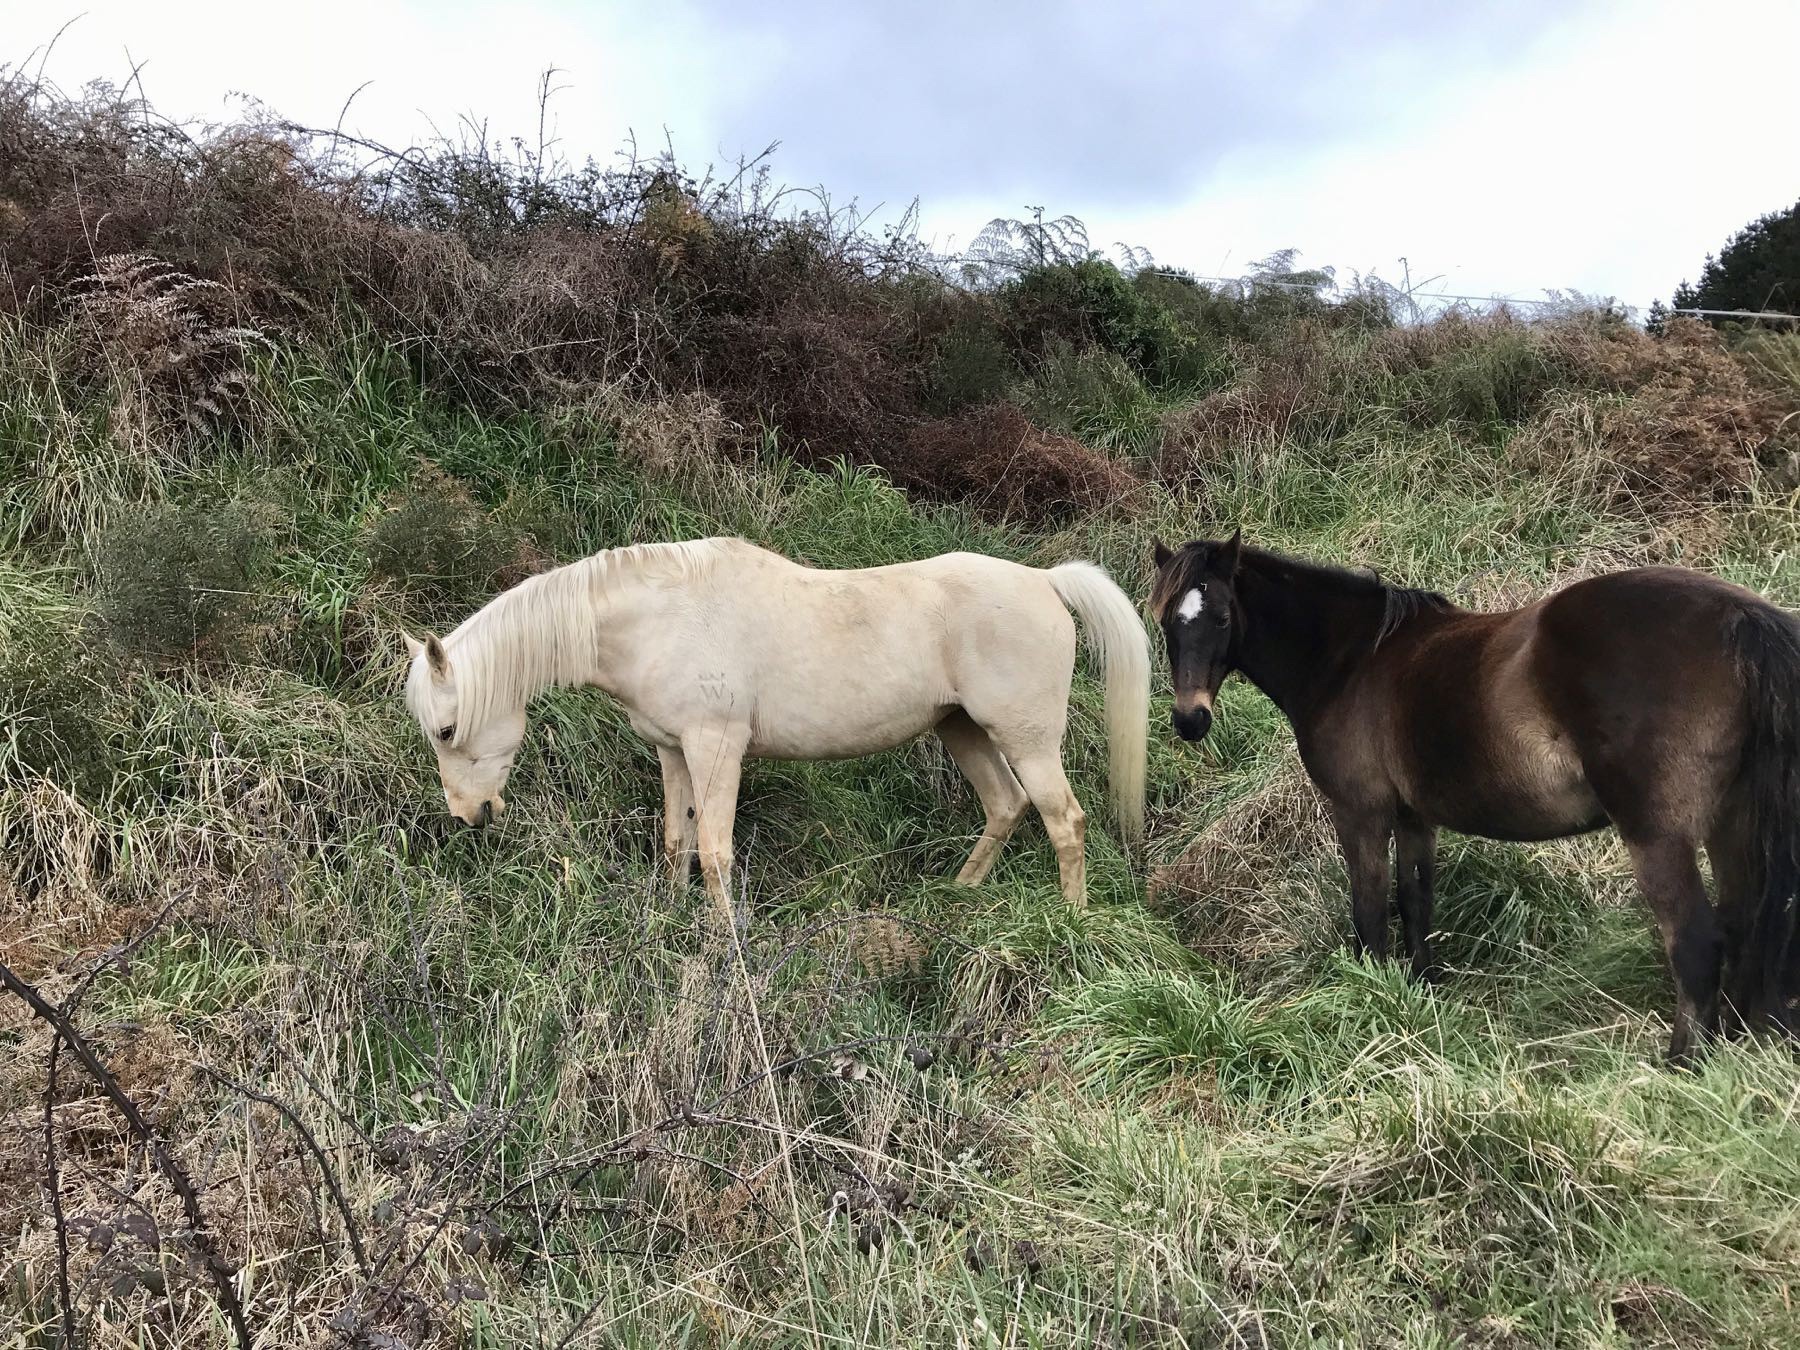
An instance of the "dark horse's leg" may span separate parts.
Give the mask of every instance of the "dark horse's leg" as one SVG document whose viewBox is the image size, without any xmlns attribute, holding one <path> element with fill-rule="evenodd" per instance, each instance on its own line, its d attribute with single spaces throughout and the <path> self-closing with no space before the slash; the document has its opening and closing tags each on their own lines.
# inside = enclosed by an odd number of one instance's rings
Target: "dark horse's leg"
<svg viewBox="0 0 1800 1350">
<path fill-rule="evenodd" d="M 1658 921 L 1676 987 L 1677 1002 L 1668 1057 L 1673 1066 L 1689 1064 L 1702 1039 L 1717 1034 L 1721 937 L 1698 869 L 1693 842 L 1675 835 L 1625 838 L 1638 883 Z"/>
<path fill-rule="evenodd" d="M 1415 977 L 1435 984 L 1441 977 L 1441 968 L 1437 962 L 1431 941 L 1435 860 L 1435 829 L 1415 818 L 1402 818 L 1395 828 L 1397 897 L 1405 940 Z"/>
<path fill-rule="evenodd" d="M 1388 956 L 1390 895 L 1388 850 L 1391 824 L 1378 815 L 1350 811 L 1333 804 L 1332 818 L 1346 860 L 1352 896 L 1353 916 L 1359 952 L 1380 958 Z"/>
<path fill-rule="evenodd" d="M 1748 813 L 1727 806 L 1705 844 L 1717 892 L 1716 910 L 1722 939 L 1724 978 L 1721 1018 L 1727 1033 L 1738 1034 L 1761 1025 L 1766 1012 L 1761 980 L 1762 967 L 1758 953 L 1746 950 L 1757 899 L 1757 870 L 1750 851 Z"/>
<path fill-rule="evenodd" d="M 1596 747 L 1601 752 L 1584 755 L 1586 775 L 1608 817 L 1615 823 L 1629 853 L 1639 889 L 1656 918 L 1675 985 L 1676 1005 L 1668 1054 L 1670 1066 L 1686 1066 L 1703 1047 L 1701 1042 L 1718 1034 L 1721 961 L 1724 943 L 1698 867 L 1696 846 L 1704 814 L 1693 777 L 1652 770 L 1639 754 L 1637 764 Z"/>
</svg>

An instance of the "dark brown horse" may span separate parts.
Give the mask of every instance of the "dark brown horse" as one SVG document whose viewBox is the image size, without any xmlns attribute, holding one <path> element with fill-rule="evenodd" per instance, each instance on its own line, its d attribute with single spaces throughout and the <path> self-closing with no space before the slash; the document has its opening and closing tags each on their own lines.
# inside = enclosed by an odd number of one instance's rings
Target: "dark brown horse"
<svg viewBox="0 0 1800 1350">
<path fill-rule="evenodd" d="M 1390 587 L 1376 578 L 1243 546 L 1233 538 L 1157 548 L 1152 606 L 1166 636 L 1174 686 L 1174 729 L 1189 741 L 1207 735 L 1215 693 L 1227 675 L 1239 670 L 1287 715 L 1308 773 L 1327 799 L 1348 867 L 1359 948 L 1380 956 L 1388 951 L 1390 837 L 1397 857 L 1397 903 L 1414 972 L 1435 977 L 1430 935 L 1435 831 L 1440 827 L 1491 838 L 1540 841 L 1616 825 L 1660 928 L 1678 994 L 1669 1058 L 1679 1064 L 1719 1025 L 1722 970 L 1729 1012 L 1745 1025 L 1792 1026 L 1789 997 L 1796 992 L 1795 894 L 1800 887 L 1800 622 L 1749 591 L 1703 574 L 1670 567 L 1644 567 L 1581 581 L 1523 608 L 1503 613 L 1466 612 L 1436 593 Z M 1718 912 L 1709 904 L 1695 851 L 1705 845 L 1718 887 Z"/>
</svg>

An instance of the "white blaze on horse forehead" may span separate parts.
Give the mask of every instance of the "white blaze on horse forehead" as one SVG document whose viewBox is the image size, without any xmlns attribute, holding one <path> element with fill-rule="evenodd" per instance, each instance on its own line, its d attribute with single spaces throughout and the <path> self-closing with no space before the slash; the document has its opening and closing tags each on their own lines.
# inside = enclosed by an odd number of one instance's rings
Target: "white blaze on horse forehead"
<svg viewBox="0 0 1800 1350">
<path fill-rule="evenodd" d="M 1197 587 L 1188 591 L 1182 598 L 1176 610 L 1177 617 L 1184 621 L 1191 621 L 1204 610 L 1203 588 Z"/>
</svg>

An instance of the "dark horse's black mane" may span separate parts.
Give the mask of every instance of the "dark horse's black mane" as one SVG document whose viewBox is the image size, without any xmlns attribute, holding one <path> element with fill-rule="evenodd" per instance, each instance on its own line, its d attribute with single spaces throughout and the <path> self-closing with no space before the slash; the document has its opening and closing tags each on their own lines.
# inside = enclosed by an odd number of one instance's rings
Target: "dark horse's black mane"
<svg viewBox="0 0 1800 1350">
<path fill-rule="evenodd" d="M 1296 558 L 1253 546 L 1244 546 L 1240 567 L 1253 567 L 1273 580 L 1329 590 L 1346 596 L 1379 597 L 1383 600 L 1383 618 L 1375 639 L 1376 647 L 1420 613 L 1453 611 L 1458 607 L 1443 594 L 1429 589 L 1394 586 L 1382 580 L 1372 569 L 1357 570 Z"/>
</svg>

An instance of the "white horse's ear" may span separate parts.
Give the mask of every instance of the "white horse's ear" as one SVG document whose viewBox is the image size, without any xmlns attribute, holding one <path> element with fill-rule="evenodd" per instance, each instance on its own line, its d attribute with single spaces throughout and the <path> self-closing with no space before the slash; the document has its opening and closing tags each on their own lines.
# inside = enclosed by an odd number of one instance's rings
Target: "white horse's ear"
<svg viewBox="0 0 1800 1350">
<path fill-rule="evenodd" d="M 416 660 L 424 648 L 423 644 L 409 632 L 401 629 L 401 634 L 409 655 L 409 660 Z"/>
<path fill-rule="evenodd" d="M 423 645 L 430 671 L 434 678 L 443 679 L 449 675 L 449 664 L 447 655 L 439 638 L 435 634 L 427 632 Z"/>
</svg>

